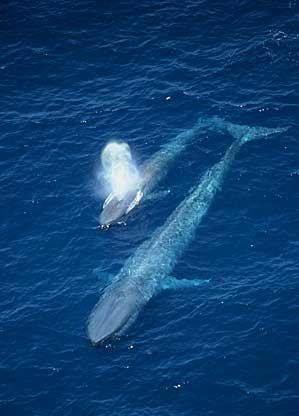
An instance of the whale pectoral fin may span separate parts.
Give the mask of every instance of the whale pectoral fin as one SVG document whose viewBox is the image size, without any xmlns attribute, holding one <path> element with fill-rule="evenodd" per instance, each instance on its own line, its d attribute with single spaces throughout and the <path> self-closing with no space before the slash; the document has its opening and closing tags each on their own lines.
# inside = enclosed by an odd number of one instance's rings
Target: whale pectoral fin
<svg viewBox="0 0 299 416">
<path fill-rule="evenodd" d="M 101 288 L 99 289 L 102 289 L 110 284 L 114 280 L 115 276 L 115 275 L 112 274 L 104 271 L 99 267 L 100 268 L 95 268 L 93 271 L 94 275 L 98 278 L 101 284 Z"/>
<path fill-rule="evenodd" d="M 170 189 L 165 190 L 159 191 L 146 195 L 145 200 L 145 201 L 149 202 L 159 200 L 157 199 L 162 199 L 169 195 L 170 193 Z"/>
<path fill-rule="evenodd" d="M 211 280 L 207 279 L 178 279 L 174 277 L 169 277 L 164 279 L 161 283 L 161 289 L 167 289 L 165 290 L 172 289 L 177 289 L 190 288 L 197 287 L 209 282 Z"/>
</svg>

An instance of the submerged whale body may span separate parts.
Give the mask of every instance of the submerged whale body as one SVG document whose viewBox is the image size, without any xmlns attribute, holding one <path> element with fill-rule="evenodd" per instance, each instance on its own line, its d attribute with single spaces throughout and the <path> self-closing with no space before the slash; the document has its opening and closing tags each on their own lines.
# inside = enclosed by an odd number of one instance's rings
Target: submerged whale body
<svg viewBox="0 0 299 416">
<path fill-rule="evenodd" d="M 273 134 L 285 131 L 285 128 L 272 129 L 268 128 L 258 128 L 238 125 L 226 122 L 218 117 L 214 117 L 213 121 L 216 127 L 231 134 L 236 139 L 228 149 L 223 158 L 206 172 L 193 192 L 182 201 L 163 225 L 156 230 L 151 239 L 147 240 L 138 248 L 133 256 L 127 260 L 123 267 L 107 288 L 93 310 L 88 321 L 88 336 L 93 344 L 97 345 L 117 334 L 121 334 L 136 318 L 138 314 L 152 296 L 163 289 L 173 289 L 198 286 L 207 281 L 199 280 L 177 279 L 171 277 L 171 273 L 178 259 L 193 238 L 196 230 L 210 206 L 240 148 L 247 142 Z"/>
</svg>

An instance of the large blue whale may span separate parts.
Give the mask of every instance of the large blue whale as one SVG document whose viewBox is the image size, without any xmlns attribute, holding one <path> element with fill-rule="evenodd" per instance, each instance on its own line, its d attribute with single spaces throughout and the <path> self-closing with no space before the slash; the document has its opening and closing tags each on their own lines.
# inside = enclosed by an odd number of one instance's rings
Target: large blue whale
<svg viewBox="0 0 299 416">
<path fill-rule="evenodd" d="M 216 127 L 231 134 L 235 139 L 220 161 L 205 172 L 196 188 L 180 203 L 164 224 L 155 231 L 150 239 L 141 244 L 132 257 L 128 259 L 118 274 L 106 288 L 102 296 L 90 315 L 88 323 L 88 335 L 92 343 L 96 345 L 115 335 L 121 334 L 136 318 L 139 312 L 152 297 L 162 289 L 200 286 L 204 280 L 175 279 L 170 275 L 176 263 L 194 236 L 198 226 L 207 212 L 232 163 L 243 144 L 256 139 L 263 138 L 275 133 L 283 132 L 287 128 L 270 128 L 242 126 L 227 122 L 215 116 L 213 120 Z"/>
</svg>

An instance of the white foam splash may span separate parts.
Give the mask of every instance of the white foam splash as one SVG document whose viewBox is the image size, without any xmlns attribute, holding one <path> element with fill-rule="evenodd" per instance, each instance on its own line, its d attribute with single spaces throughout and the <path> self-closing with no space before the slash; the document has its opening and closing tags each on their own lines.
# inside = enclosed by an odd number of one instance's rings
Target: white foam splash
<svg viewBox="0 0 299 416">
<path fill-rule="evenodd" d="M 111 193 L 119 200 L 122 200 L 127 193 L 138 188 L 140 184 L 140 178 L 138 170 L 133 160 L 130 148 L 128 144 L 124 142 L 109 142 L 102 151 L 101 156 L 101 160 L 104 176 Z"/>
</svg>

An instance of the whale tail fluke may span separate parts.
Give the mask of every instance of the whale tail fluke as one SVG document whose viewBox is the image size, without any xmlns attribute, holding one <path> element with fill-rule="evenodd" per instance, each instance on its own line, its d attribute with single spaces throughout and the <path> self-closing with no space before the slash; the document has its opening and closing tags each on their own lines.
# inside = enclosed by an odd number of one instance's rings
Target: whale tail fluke
<svg viewBox="0 0 299 416">
<path fill-rule="evenodd" d="M 217 130 L 220 131 L 229 133 L 232 137 L 245 143 L 249 141 L 256 140 L 260 138 L 264 138 L 270 135 L 287 131 L 288 127 L 277 128 L 257 127 L 252 127 L 245 125 L 241 125 L 229 122 L 217 116 L 215 116 L 210 119 L 210 125 Z"/>
<path fill-rule="evenodd" d="M 280 133 L 284 132 L 288 130 L 288 127 L 278 128 L 255 127 L 254 127 L 244 126 L 246 129 L 241 137 L 237 132 L 237 137 L 236 136 L 231 130 L 230 134 L 234 135 L 232 136 L 237 138 L 243 143 L 244 143 L 262 138 L 264 138 L 271 135 Z"/>
</svg>

